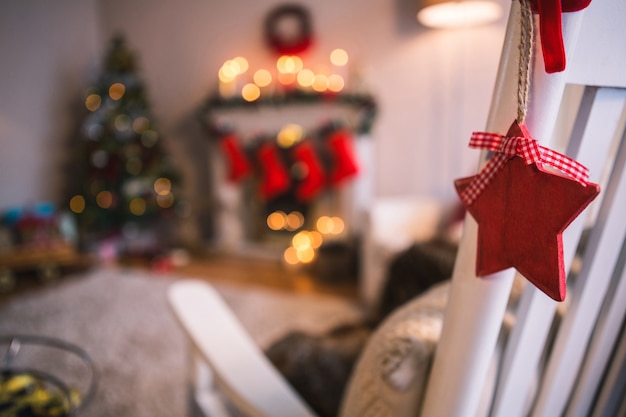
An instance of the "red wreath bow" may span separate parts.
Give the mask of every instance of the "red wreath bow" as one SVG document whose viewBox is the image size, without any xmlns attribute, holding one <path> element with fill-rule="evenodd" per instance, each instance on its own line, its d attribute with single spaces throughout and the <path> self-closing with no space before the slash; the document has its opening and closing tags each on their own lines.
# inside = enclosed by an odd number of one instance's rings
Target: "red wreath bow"
<svg viewBox="0 0 626 417">
<path fill-rule="evenodd" d="M 562 12 L 570 12 L 579 11 L 585 8 L 590 4 L 591 0 L 530 0 L 531 5 L 533 12 L 539 14 L 540 24 L 540 35 L 546 73 L 551 73 L 563 71 L 566 65 L 566 60 L 562 32 Z"/>
<path fill-rule="evenodd" d="M 540 163 L 559 170 L 572 179 L 584 186 L 588 185 L 589 171 L 585 166 L 562 154 L 540 145 L 531 137 L 506 136 L 494 133 L 480 132 L 473 132 L 468 145 L 473 148 L 486 149 L 497 152 L 487 164 L 459 196 L 466 205 L 471 205 L 489 184 L 499 170 L 503 168 L 507 161 L 514 157 L 521 157 L 527 165 Z"/>
</svg>

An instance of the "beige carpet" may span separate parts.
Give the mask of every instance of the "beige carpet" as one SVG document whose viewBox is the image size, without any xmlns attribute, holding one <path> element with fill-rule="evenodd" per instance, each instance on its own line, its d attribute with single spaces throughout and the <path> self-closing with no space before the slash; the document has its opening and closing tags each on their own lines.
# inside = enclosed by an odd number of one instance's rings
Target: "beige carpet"
<svg viewBox="0 0 626 417">
<path fill-rule="evenodd" d="M 186 415 L 186 380 L 187 374 L 186 341 L 167 304 L 166 291 L 173 277 L 123 269 L 96 269 L 85 274 L 66 277 L 56 283 L 22 295 L 18 295 L 0 306 L 0 334 L 34 334 L 57 337 L 80 346 L 94 359 L 98 373 L 98 385 L 94 399 L 86 409 L 85 416 L 102 417 L 174 417 Z M 305 294 L 291 294 L 259 288 L 240 287 L 220 283 L 215 286 L 262 348 L 292 328 L 312 332 L 323 332 L 337 324 L 358 321 L 361 313 L 357 305 L 337 297 Z"/>
</svg>

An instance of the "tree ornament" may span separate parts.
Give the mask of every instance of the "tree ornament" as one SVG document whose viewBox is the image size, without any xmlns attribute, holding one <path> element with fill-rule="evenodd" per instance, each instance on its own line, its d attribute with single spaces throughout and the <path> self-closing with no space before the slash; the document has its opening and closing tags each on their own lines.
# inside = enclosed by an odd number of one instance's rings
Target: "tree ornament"
<svg viewBox="0 0 626 417">
<path fill-rule="evenodd" d="M 531 64 L 533 20 L 529 2 L 521 0 L 522 30 L 520 41 L 520 58 L 518 90 L 518 115 L 505 136 L 496 133 L 474 132 L 470 140 L 470 147 L 486 149 L 494 152 L 490 160 L 477 175 L 455 181 L 455 187 L 463 204 L 478 224 L 476 276 L 485 276 L 513 267 L 548 296 L 557 301 L 564 301 L 566 293 L 566 276 L 564 267 L 562 233 L 581 212 L 593 201 L 600 191 L 598 184 L 588 183 L 588 169 L 566 156 L 538 144 L 523 123 L 526 116 Z"/>
<path fill-rule="evenodd" d="M 329 182 L 333 185 L 338 185 L 345 180 L 358 174 L 359 169 L 352 145 L 352 138 L 350 132 L 344 129 L 340 129 L 332 133 L 328 140 L 328 146 L 332 155 L 333 163 L 333 168 L 329 176 Z"/>
<path fill-rule="evenodd" d="M 259 190 L 261 196 L 267 200 L 271 199 L 287 191 L 290 186 L 290 178 L 289 173 L 285 167 L 277 148 L 273 145 L 269 143 L 262 144 L 257 152 L 257 156 L 262 174 L 262 178 Z"/>
<path fill-rule="evenodd" d="M 296 187 L 295 193 L 298 200 L 303 203 L 310 201 L 317 196 L 324 186 L 325 181 L 323 168 L 316 154 L 315 150 L 310 142 L 306 141 L 297 145 L 292 152 L 293 157 L 297 164 L 302 164 L 304 172 L 304 176 L 301 181 Z"/>
<path fill-rule="evenodd" d="M 478 249 L 475 274 L 482 276 L 495 273 L 513 266 L 531 282 L 550 297 L 558 301 L 563 301 L 566 293 L 566 279 L 563 256 L 562 232 L 593 201 L 600 191 L 598 184 L 588 183 L 584 167 L 564 156 L 536 144 L 525 127 L 515 122 L 506 136 L 487 134 L 492 140 L 499 136 L 499 140 L 482 141 L 486 134 L 474 133 L 473 142 L 484 142 L 479 146 L 497 151 L 489 163 L 478 175 L 456 181 L 455 186 L 466 208 L 478 223 Z M 567 175 L 556 174 L 544 168 L 543 164 L 563 170 Z"/>
<path fill-rule="evenodd" d="M 236 135 L 232 133 L 230 133 L 223 136 L 219 141 L 219 146 L 227 159 L 229 167 L 228 178 L 230 181 L 237 182 L 243 179 L 251 173 L 252 169 Z"/>
</svg>

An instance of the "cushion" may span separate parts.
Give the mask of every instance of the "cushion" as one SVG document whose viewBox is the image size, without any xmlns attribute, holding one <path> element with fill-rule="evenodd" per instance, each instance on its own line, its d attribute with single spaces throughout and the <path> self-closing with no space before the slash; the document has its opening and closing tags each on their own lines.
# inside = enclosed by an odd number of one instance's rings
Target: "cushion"
<svg viewBox="0 0 626 417">
<path fill-rule="evenodd" d="M 449 281 L 434 287 L 421 296 L 414 299 L 398 309 L 386 319 L 370 338 L 356 365 L 345 393 L 340 415 L 342 417 L 415 417 L 418 413 L 437 341 L 440 335 L 443 321 L 443 314 L 448 297 Z"/>
</svg>

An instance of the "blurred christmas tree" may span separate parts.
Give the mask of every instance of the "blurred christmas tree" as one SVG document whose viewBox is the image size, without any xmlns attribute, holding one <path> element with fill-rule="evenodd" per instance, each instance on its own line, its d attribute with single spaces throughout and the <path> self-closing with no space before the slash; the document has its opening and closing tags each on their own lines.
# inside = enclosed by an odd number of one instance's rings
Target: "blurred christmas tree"
<svg viewBox="0 0 626 417">
<path fill-rule="evenodd" d="M 128 235 L 129 231 L 148 230 L 158 227 L 161 220 L 174 218 L 178 197 L 179 176 L 164 148 L 149 111 L 145 88 L 138 76 L 135 56 L 127 47 L 123 37 L 119 36 L 114 38 L 105 58 L 103 72 L 95 86 L 89 88 L 84 101 L 87 113 L 80 129 L 80 138 L 74 149 L 76 153 L 73 165 L 75 187 L 69 202 L 70 209 L 76 213 L 80 234 L 101 238 L 117 234 Z"/>
</svg>

